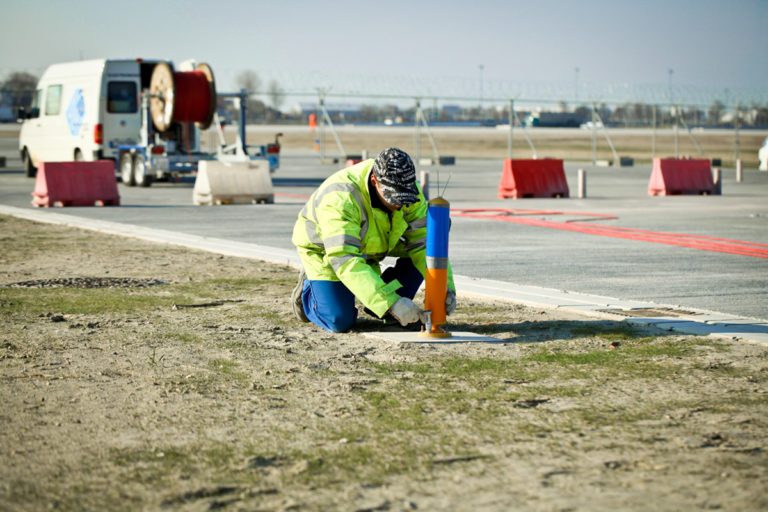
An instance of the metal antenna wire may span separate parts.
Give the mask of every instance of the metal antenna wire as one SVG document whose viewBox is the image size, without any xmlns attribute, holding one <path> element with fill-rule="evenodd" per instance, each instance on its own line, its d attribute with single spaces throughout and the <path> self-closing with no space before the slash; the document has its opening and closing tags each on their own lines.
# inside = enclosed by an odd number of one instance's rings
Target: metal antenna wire
<svg viewBox="0 0 768 512">
<path fill-rule="evenodd" d="M 445 190 L 447 189 L 448 185 L 450 182 L 452 176 L 452 172 L 449 172 L 449 176 L 444 188 L 443 187 L 443 192 L 439 194 L 439 197 L 444 197 Z M 438 177 L 439 175 L 439 166 L 438 168 Z"/>
</svg>

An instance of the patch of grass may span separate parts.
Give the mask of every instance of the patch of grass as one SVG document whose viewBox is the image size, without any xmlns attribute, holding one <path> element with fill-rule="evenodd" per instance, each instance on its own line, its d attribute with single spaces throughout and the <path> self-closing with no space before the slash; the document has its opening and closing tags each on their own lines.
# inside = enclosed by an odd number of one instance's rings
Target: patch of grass
<svg viewBox="0 0 768 512">
<path fill-rule="evenodd" d="M 266 282 L 271 282 L 271 276 L 261 276 L 259 277 L 240 277 L 232 278 L 234 277 L 215 278 L 208 280 L 207 283 L 220 289 L 239 290 L 244 290 L 242 291 L 250 290 Z"/>
<path fill-rule="evenodd" d="M 205 443 L 198 443 L 186 445 L 168 445 L 151 447 L 112 449 L 109 455 L 109 460 L 114 464 L 123 468 L 127 480 L 138 483 L 155 485 L 160 482 L 177 480 L 179 473 L 191 476 L 201 473 L 221 472 L 231 465 L 236 456 L 235 448 L 229 444 L 210 441 Z"/>
<path fill-rule="evenodd" d="M 35 315 L 51 312 L 66 314 L 79 314 L 92 315 L 96 314 L 136 312 L 170 308 L 175 304 L 181 304 L 226 299 L 254 293 L 267 282 L 272 282 L 268 276 L 263 278 L 217 278 L 195 283 L 176 284 L 159 288 L 138 289 L 104 288 L 81 289 L 77 288 L 0 288 L 0 313 Z M 275 324 L 280 324 L 292 316 L 285 314 L 280 314 L 269 308 L 249 305 L 238 305 L 238 309 L 249 309 L 248 314 L 255 314 Z"/>
<path fill-rule="evenodd" d="M 209 395 L 226 394 L 234 388 L 241 389 L 250 384 L 250 374 L 238 369 L 239 363 L 235 361 L 226 359 L 212 359 L 207 364 L 207 368 L 183 375 L 170 375 L 164 379 L 164 385 L 169 391 L 179 393 L 196 393 L 202 395 Z"/>
<path fill-rule="evenodd" d="M 524 365 L 520 359 L 512 358 L 489 358 L 446 357 L 427 361 L 411 363 L 400 363 L 388 364 L 374 363 L 370 366 L 379 374 L 385 376 L 394 376 L 405 373 L 438 377 L 468 379 L 505 379 L 532 380 L 538 377 L 532 370 Z"/>
<path fill-rule="evenodd" d="M 693 351 L 692 347 L 684 343 L 654 343 L 654 338 L 642 338 L 622 345 L 615 349 L 604 349 L 580 352 L 553 348 L 544 348 L 524 357 L 525 361 L 538 363 L 552 367 L 553 371 L 558 371 L 563 378 L 580 378 L 600 375 L 616 379 L 641 377 L 648 378 L 665 378 L 677 372 L 676 366 L 667 360 L 689 356 Z"/>
<path fill-rule="evenodd" d="M 247 304 L 240 307 L 238 311 L 241 318 L 252 318 L 256 316 L 264 320 L 273 325 L 279 326 L 283 326 L 287 324 L 302 324 L 293 315 L 288 308 L 282 312 L 273 308 L 270 308 L 258 305 Z M 288 300 L 288 295 L 286 295 L 286 305 Z"/>
<path fill-rule="evenodd" d="M 760 394 L 753 394 L 735 393 L 727 396 L 724 400 L 714 403 L 706 404 L 715 411 L 726 413 L 735 413 L 749 411 L 759 411 L 765 406 L 765 397 Z M 766 420 L 761 420 L 760 423 L 766 423 Z"/>
<path fill-rule="evenodd" d="M 325 449 L 299 455 L 308 462 L 306 471 L 298 476 L 301 483 L 313 485 L 332 485 L 342 482 L 353 480 L 372 485 L 380 485 L 385 483 L 390 476 L 405 474 L 427 474 L 430 470 L 438 445 L 427 439 L 416 440 L 412 438 L 407 440 L 368 440 L 345 443 L 333 450 Z"/>
<path fill-rule="evenodd" d="M 402 393 L 396 393 L 375 391 L 363 392 L 363 398 L 366 404 L 366 413 L 369 419 L 373 424 L 373 430 L 380 433 L 400 431 L 401 432 L 422 431 L 431 427 L 422 403 L 411 396 L 406 395 L 401 397 Z"/>
<path fill-rule="evenodd" d="M 211 278 L 205 280 L 179 284 L 176 286 L 177 290 L 183 293 L 194 294 L 201 297 L 214 298 L 231 298 L 235 296 L 249 295 L 267 289 L 267 285 L 271 289 L 279 283 L 279 279 L 269 276 L 263 276 L 259 277 L 238 277 L 234 278 L 224 277 Z"/>
<path fill-rule="evenodd" d="M 208 362 L 208 367 L 218 375 L 224 378 L 232 380 L 241 383 L 245 383 L 248 379 L 248 374 L 238 370 L 239 363 L 235 361 L 226 359 L 214 359 Z"/>
<path fill-rule="evenodd" d="M 370 368 L 382 381 L 381 387 L 360 394 L 363 404 L 360 419 L 346 427 L 360 432 L 361 437 L 372 436 L 377 437 L 382 451 L 402 449 L 394 432 L 406 433 L 409 439 L 419 436 L 424 445 L 412 447 L 423 458 L 426 451 L 440 445 L 457 450 L 454 440 L 463 431 L 479 432 L 491 439 L 501 440 L 508 439 L 510 431 L 534 435 L 547 430 L 575 431 L 590 427 L 600 427 L 662 417 L 671 405 L 653 402 L 643 407 L 632 408 L 608 402 L 602 407 L 583 409 L 577 406 L 554 415 L 547 412 L 547 421 L 535 410 L 537 401 L 558 398 L 579 398 L 590 394 L 606 377 L 618 381 L 639 378 L 655 380 L 673 378 L 682 367 L 670 359 L 683 358 L 694 352 L 694 343 L 669 342 L 652 338 L 641 338 L 622 343 L 618 348 L 583 351 L 576 349 L 535 349 L 518 358 L 510 357 L 479 358 L 450 356 L 412 362 L 369 363 Z M 500 420 L 510 429 L 499 429 Z M 575 378 L 581 382 L 567 383 Z M 347 431 L 344 436 L 355 435 Z"/>
<path fill-rule="evenodd" d="M 509 309 L 493 304 L 476 304 L 475 303 L 468 305 L 462 304 L 461 309 L 456 314 L 456 319 L 473 318 L 480 315 L 497 315 L 506 313 Z"/>
<path fill-rule="evenodd" d="M 50 312 L 87 315 L 144 311 L 160 308 L 170 308 L 173 304 L 190 300 L 190 296 L 165 293 L 161 294 L 146 290 L 139 292 L 120 289 L 85 289 L 63 288 L 39 289 L 7 289 L 0 289 L 0 310 L 5 314 L 16 314 L 37 315 Z"/>
<path fill-rule="evenodd" d="M 611 341 L 619 341 L 632 340 L 636 339 L 640 336 L 640 332 L 637 328 L 630 325 L 621 324 L 619 325 L 602 326 L 600 325 L 580 325 L 570 329 L 571 334 L 578 336 L 590 336 L 599 337 Z"/>
<path fill-rule="evenodd" d="M 188 344 L 199 344 L 204 342 L 204 338 L 200 334 L 185 332 L 181 332 L 175 331 L 173 332 L 167 332 L 161 335 L 162 340 L 171 341 L 176 341 Z"/>
</svg>

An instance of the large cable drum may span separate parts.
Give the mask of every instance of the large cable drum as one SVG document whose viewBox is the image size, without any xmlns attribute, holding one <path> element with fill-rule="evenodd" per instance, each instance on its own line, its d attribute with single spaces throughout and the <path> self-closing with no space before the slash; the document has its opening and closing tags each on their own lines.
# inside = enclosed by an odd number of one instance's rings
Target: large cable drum
<svg viewBox="0 0 768 512">
<path fill-rule="evenodd" d="M 216 106 L 216 93 L 214 76 L 211 67 L 203 63 L 197 65 L 195 70 L 186 72 L 175 72 L 173 68 L 169 63 L 161 62 L 154 67 L 150 82 L 150 114 L 155 127 L 159 132 L 164 132 L 170 129 L 173 123 L 195 123 L 199 128 L 204 129 L 208 128 L 212 122 Z"/>
</svg>

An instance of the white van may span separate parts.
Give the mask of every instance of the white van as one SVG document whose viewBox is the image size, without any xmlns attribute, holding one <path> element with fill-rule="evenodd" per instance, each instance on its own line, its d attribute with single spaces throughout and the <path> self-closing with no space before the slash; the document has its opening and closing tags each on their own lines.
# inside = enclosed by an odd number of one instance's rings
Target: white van
<svg viewBox="0 0 768 512">
<path fill-rule="evenodd" d="M 115 159 L 118 154 L 118 146 L 137 144 L 141 127 L 140 94 L 142 88 L 148 86 L 152 70 L 158 61 L 101 59 L 51 65 L 43 74 L 38 84 L 32 107 L 24 116 L 19 139 L 19 148 L 27 175 L 33 177 L 40 162 L 57 161 Z"/>
</svg>

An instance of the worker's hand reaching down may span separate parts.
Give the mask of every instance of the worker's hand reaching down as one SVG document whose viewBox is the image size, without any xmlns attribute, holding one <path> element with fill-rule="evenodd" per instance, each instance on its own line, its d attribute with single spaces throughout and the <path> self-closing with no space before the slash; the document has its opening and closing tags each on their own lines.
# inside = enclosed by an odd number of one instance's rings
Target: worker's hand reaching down
<svg viewBox="0 0 768 512">
<path fill-rule="evenodd" d="M 404 327 L 416 322 L 420 321 L 421 317 L 422 311 L 412 300 L 402 296 L 399 300 L 392 305 L 389 311 L 394 318 Z"/>
<path fill-rule="evenodd" d="M 457 304 L 456 295 L 455 291 L 448 290 L 446 295 L 445 306 L 446 315 L 451 315 L 455 311 Z"/>
</svg>

